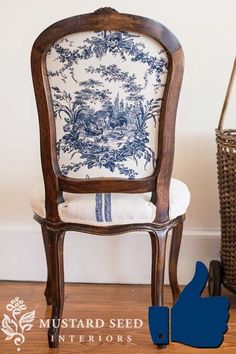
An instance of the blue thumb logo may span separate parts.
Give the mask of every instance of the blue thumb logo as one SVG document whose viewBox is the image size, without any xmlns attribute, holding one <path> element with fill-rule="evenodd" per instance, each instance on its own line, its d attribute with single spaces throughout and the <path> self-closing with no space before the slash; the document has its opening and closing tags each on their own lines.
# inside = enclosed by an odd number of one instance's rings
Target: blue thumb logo
<svg viewBox="0 0 236 354">
<path fill-rule="evenodd" d="M 224 334 L 227 330 L 229 302 L 227 298 L 222 296 L 214 297 L 208 297 L 202 298 L 201 295 L 205 287 L 208 277 L 208 272 L 206 266 L 201 262 L 197 262 L 194 276 L 191 282 L 185 287 L 176 303 L 171 310 L 171 340 L 191 346 L 201 348 L 214 348 L 219 347 L 223 340 Z M 155 344 L 169 344 L 168 331 L 168 307 L 163 307 L 155 306 L 149 308 L 149 326 L 152 339 Z"/>
</svg>

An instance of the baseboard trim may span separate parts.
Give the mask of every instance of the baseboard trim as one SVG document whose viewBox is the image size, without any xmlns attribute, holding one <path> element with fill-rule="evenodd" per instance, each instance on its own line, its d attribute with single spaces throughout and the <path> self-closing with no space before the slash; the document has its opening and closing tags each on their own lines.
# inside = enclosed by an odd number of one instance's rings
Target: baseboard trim
<svg viewBox="0 0 236 354">
<path fill-rule="evenodd" d="M 129 234 L 122 237 L 107 238 L 101 237 L 94 238 L 87 235 L 72 232 L 70 237 L 66 237 L 65 250 L 65 277 L 67 282 L 99 283 L 142 284 L 150 284 L 150 268 L 151 252 L 150 241 L 146 234 L 142 233 Z M 46 265 L 40 227 L 39 225 L 22 223 L 16 224 L 0 223 L 0 240 L 1 244 L 0 253 L 0 280 L 43 281 L 46 279 Z M 220 255 L 220 229 L 213 229 L 196 228 L 194 229 L 185 229 L 180 254 L 178 272 L 179 282 L 184 285 L 190 281 L 193 275 L 196 261 L 201 260 L 208 266 L 211 259 L 219 259 Z M 167 265 L 165 281 L 168 285 L 168 265 Z M 168 256 L 170 241 L 170 237 L 167 246 L 167 256 Z"/>
</svg>

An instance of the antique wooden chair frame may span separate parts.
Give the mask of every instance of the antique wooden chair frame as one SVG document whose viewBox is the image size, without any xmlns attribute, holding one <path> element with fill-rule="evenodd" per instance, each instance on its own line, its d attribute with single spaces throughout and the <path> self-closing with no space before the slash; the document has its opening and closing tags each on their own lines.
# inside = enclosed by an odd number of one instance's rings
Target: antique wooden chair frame
<svg viewBox="0 0 236 354">
<path fill-rule="evenodd" d="M 58 22 L 49 27 L 39 35 L 33 46 L 31 59 L 33 80 L 39 117 L 41 158 L 45 190 L 45 200 L 46 218 L 44 219 L 35 214 L 34 219 L 41 224 L 47 261 L 48 273 L 47 285 L 45 292 L 47 303 L 52 305 L 52 319 L 60 319 L 62 315 L 64 299 L 63 241 L 66 231 L 74 231 L 105 236 L 137 231 L 146 231 L 151 235 L 152 253 L 151 296 L 153 305 L 163 305 L 163 290 L 166 244 L 168 230 L 173 229 L 169 263 L 169 279 L 174 301 L 175 302 L 179 294 L 179 289 L 177 279 L 177 263 L 182 234 L 184 215 L 169 221 L 169 191 L 174 155 L 175 125 L 176 114 L 183 73 L 183 54 L 181 46 L 175 36 L 160 23 L 143 17 L 119 13 L 111 8 L 102 8 L 93 13 L 72 17 Z M 67 177 L 61 174 L 56 154 L 56 142 L 55 121 L 51 93 L 47 75 L 46 60 L 47 51 L 53 43 L 63 37 L 73 33 L 88 31 L 100 31 L 103 30 L 130 31 L 145 34 L 163 45 L 167 53 L 168 59 L 168 72 L 159 121 L 158 152 L 157 166 L 152 176 L 134 180 L 130 180 L 115 178 L 104 178 L 85 180 Z M 63 191 L 73 193 L 103 193 L 107 192 L 116 193 L 137 193 L 152 192 L 152 201 L 156 206 L 156 217 L 152 223 L 148 223 L 108 226 L 93 226 L 81 224 L 61 222 L 58 212 L 58 204 L 63 203 Z M 54 347 L 58 346 L 59 328 L 54 328 L 51 320 L 51 326 L 48 333 L 49 346 Z"/>
</svg>

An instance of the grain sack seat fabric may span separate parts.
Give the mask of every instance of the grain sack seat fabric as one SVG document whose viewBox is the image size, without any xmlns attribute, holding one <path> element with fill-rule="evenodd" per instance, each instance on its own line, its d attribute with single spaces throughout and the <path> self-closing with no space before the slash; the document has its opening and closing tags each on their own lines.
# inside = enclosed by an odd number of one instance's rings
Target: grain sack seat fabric
<svg viewBox="0 0 236 354">
<path fill-rule="evenodd" d="M 79 194 L 63 193 L 64 199 L 64 203 L 58 204 L 58 212 L 60 217 L 63 222 L 102 226 L 125 224 L 142 223 L 153 222 L 156 214 L 156 206 L 150 201 L 151 197 L 151 193 L 130 194 L 120 193 Z M 172 178 L 170 188 L 170 201 L 169 216 L 170 220 L 186 213 L 190 200 L 190 193 L 186 185 L 182 182 L 176 179 Z M 46 218 L 45 207 L 45 203 L 44 188 L 42 184 L 38 184 L 35 188 L 32 194 L 31 204 L 33 212 L 42 218 Z"/>
</svg>

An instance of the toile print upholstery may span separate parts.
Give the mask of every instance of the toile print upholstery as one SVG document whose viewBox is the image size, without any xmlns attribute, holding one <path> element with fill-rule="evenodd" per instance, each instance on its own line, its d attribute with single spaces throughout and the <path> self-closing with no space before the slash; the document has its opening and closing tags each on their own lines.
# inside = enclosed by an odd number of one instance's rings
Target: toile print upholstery
<svg viewBox="0 0 236 354">
<path fill-rule="evenodd" d="M 57 153 L 59 167 L 62 174 L 73 178 L 88 178 L 115 177 L 128 179 L 143 178 L 153 174 L 157 162 L 158 122 L 168 68 L 168 60 L 167 55 L 163 47 L 149 37 L 136 33 L 128 32 L 102 31 L 100 32 L 85 32 L 69 35 L 59 40 L 49 49 L 46 62 L 55 118 Z M 151 201 L 151 193 L 139 194 L 95 194 L 74 196 L 68 193 L 64 193 L 65 202 L 58 206 L 59 215 L 62 221 L 101 225 L 135 223 L 153 221 L 155 217 L 156 207 Z M 169 215 L 170 219 L 174 218 L 185 213 L 189 203 L 189 192 L 186 186 L 180 181 L 172 180 L 170 191 L 170 208 Z M 32 199 L 33 210 L 41 217 L 45 217 L 43 186 L 38 188 Z"/>
<path fill-rule="evenodd" d="M 157 42 L 148 37 L 132 33 L 103 31 L 101 32 L 86 32 L 73 34 L 63 38 L 54 44 L 50 49 L 47 56 L 47 67 L 55 117 L 57 137 L 57 149 L 59 165 L 62 173 L 67 176 L 79 178 L 94 177 L 122 177 L 131 179 L 137 177 L 141 178 L 152 174 L 156 163 L 156 158 L 158 127 L 158 120 L 167 73 L 168 63 L 167 56 L 162 46 L 158 46 Z"/>
</svg>

